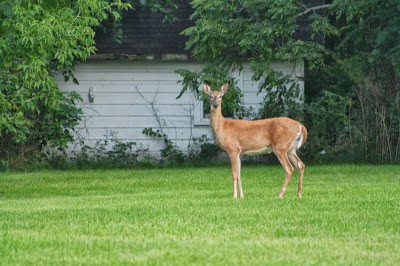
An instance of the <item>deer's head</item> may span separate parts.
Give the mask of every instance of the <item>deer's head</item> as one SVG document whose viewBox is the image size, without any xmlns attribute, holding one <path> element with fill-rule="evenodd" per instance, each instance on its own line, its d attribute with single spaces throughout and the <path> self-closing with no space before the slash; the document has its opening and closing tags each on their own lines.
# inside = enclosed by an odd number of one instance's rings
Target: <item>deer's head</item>
<svg viewBox="0 0 400 266">
<path fill-rule="evenodd" d="M 227 83 L 223 84 L 220 91 L 212 91 L 209 85 L 205 83 L 204 82 L 203 89 L 204 93 L 205 93 L 209 96 L 211 109 L 212 108 L 217 109 L 221 104 L 223 95 L 227 92 L 229 88 L 229 84 Z"/>
</svg>

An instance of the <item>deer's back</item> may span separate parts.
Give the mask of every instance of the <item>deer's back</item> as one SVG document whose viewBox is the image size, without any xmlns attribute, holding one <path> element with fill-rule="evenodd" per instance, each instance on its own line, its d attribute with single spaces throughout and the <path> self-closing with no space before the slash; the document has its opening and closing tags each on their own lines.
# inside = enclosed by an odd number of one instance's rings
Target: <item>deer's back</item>
<svg viewBox="0 0 400 266">
<path fill-rule="evenodd" d="M 304 135 L 305 133 L 303 144 L 307 135 L 305 127 L 299 122 L 289 118 L 283 117 L 279 117 L 277 118 L 273 118 L 258 120 L 234 120 L 226 119 L 225 118 L 223 128 L 219 130 L 223 130 L 222 137 L 217 137 L 217 143 L 224 149 L 240 149 L 241 152 L 245 153 L 248 151 L 267 150 L 266 147 L 277 147 L 280 145 L 291 145 L 294 140 L 299 137 L 299 132 Z"/>
</svg>

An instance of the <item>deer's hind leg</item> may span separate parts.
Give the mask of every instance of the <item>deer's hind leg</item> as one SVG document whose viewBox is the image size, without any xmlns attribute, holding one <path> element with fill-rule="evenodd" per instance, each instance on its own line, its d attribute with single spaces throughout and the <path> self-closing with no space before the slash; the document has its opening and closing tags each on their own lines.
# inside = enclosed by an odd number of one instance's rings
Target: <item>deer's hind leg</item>
<svg viewBox="0 0 400 266">
<path fill-rule="evenodd" d="M 290 160 L 294 166 L 295 166 L 299 173 L 299 176 L 298 191 L 297 195 L 300 199 L 302 196 L 302 186 L 304 174 L 305 165 L 298 156 L 295 149 L 292 150 L 288 152 L 290 153 L 288 155 Z"/>
<path fill-rule="evenodd" d="M 289 159 L 287 149 L 274 149 L 274 151 L 279 160 L 283 167 L 286 175 L 284 183 L 280 192 L 279 195 L 280 198 L 284 198 L 283 197 L 286 191 L 286 189 L 288 185 L 292 175 L 294 171 L 294 169 Z"/>
</svg>

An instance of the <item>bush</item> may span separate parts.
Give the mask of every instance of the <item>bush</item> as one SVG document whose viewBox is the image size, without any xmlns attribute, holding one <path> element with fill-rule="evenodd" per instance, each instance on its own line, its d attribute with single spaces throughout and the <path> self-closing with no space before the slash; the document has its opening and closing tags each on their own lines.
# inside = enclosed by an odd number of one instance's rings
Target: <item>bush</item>
<svg viewBox="0 0 400 266">
<path fill-rule="evenodd" d="M 127 8 L 131 5 L 117 1 L 67 1 L 33 1 L 17 0 L 15 1 L 3 1 L 2 11 L 6 8 L 8 12 L 0 12 L 0 110 L 1 114 L 0 123 L 0 159 L 3 165 L 22 167 L 26 164 L 37 159 L 44 147 L 65 147 L 72 139 L 72 133 L 82 117 L 82 113 L 78 106 L 80 99 L 77 93 L 66 93 L 59 90 L 55 77 L 62 70 L 67 81 L 70 77 L 76 82 L 71 72 L 76 61 L 84 60 L 94 53 L 94 32 L 93 28 L 97 26 L 111 14 L 119 19 L 118 10 Z"/>
</svg>

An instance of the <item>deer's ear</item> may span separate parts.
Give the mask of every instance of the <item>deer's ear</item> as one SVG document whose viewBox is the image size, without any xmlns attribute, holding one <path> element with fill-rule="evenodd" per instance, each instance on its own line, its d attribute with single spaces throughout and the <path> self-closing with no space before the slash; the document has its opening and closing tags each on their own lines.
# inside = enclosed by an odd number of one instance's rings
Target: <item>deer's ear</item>
<svg viewBox="0 0 400 266">
<path fill-rule="evenodd" d="M 228 83 L 224 83 L 221 87 L 221 91 L 223 95 L 224 94 L 228 91 L 229 87 L 229 84 Z"/>
<path fill-rule="evenodd" d="M 204 93 L 208 94 L 209 96 L 211 93 L 211 89 L 209 85 L 205 83 L 203 85 L 203 89 Z"/>
</svg>

